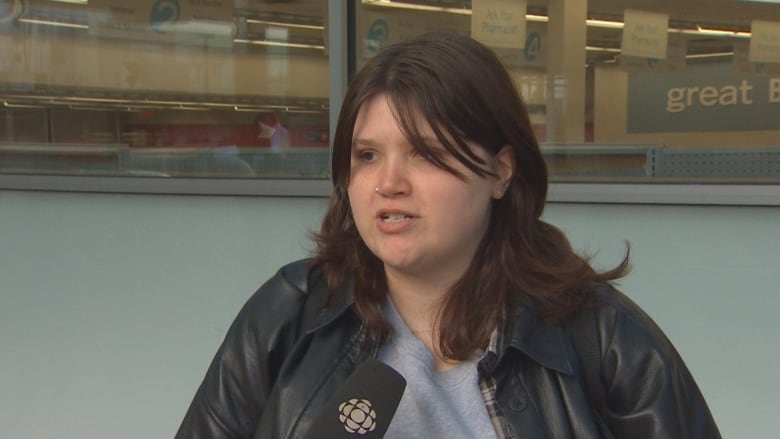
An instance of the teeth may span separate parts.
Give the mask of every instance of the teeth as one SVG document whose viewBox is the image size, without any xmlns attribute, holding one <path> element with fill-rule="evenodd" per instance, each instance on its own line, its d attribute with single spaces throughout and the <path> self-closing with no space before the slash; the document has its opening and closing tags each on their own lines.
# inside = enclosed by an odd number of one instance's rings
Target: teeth
<svg viewBox="0 0 780 439">
<path fill-rule="evenodd" d="M 402 221 L 408 218 L 408 216 L 401 214 L 384 214 L 383 216 L 383 220 L 386 221 L 392 221 L 390 222 L 398 221 Z"/>
</svg>

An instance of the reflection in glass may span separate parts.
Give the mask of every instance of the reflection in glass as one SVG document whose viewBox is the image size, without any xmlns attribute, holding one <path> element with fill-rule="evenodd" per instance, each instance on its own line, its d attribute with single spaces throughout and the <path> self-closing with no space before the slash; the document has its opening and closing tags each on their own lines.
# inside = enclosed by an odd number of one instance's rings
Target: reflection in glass
<svg viewBox="0 0 780 439">
<path fill-rule="evenodd" d="M 256 0 L 176 1 L 130 0 L 94 0 L 78 2 L 31 0 L 17 8 L 18 0 L 0 11 L 0 95 L 0 172 L 94 175 L 132 175 L 220 177 L 322 177 L 327 174 L 328 134 L 328 60 L 324 42 L 326 2 L 322 0 L 302 0 L 286 4 Z"/>
<path fill-rule="evenodd" d="M 329 119 L 327 23 L 327 0 L 213 0 L 92 0 L 88 1 L 10 0 L 0 10 L 0 173 L 224 177 L 323 178 L 327 177 Z M 589 0 L 583 9 L 579 0 L 526 0 L 523 43 L 517 48 L 496 48 L 526 100 L 534 128 L 546 154 L 554 179 L 569 181 L 644 181 L 777 182 L 780 178 L 780 60 L 771 58 L 772 50 L 757 51 L 757 41 L 771 42 L 780 32 L 780 4 L 715 0 L 685 9 L 672 2 L 641 2 L 630 0 Z M 349 0 L 356 9 L 350 31 L 357 69 L 381 47 L 436 28 L 471 33 L 471 0 Z M 624 42 L 638 25 L 625 22 L 643 12 L 667 17 L 665 58 L 642 57 L 625 51 Z"/>
<path fill-rule="evenodd" d="M 552 178 L 559 181 L 682 182 L 776 182 L 780 181 L 780 70 L 780 58 L 755 61 L 755 41 L 761 37 L 765 43 L 780 37 L 780 5 L 716 0 L 682 9 L 672 2 L 640 2 L 629 0 L 589 0 L 585 9 L 579 1 L 527 0 L 524 19 L 525 41 L 516 48 L 495 47 L 526 100 L 533 125 L 549 164 Z M 473 32 L 471 2 L 450 0 L 400 1 L 360 0 L 356 15 L 356 57 L 358 66 L 383 46 L 432 29 L 447 29 L 467 33 Z M 639 56 L 626 40 L 654 43 L 653 32 L 663 42 L 663 57 Z M 501 18 L 512 14 L 501 10 L 500 2 L 486 2 L 495 11 L 486 28 L 511 29 Z"/>
</svg>

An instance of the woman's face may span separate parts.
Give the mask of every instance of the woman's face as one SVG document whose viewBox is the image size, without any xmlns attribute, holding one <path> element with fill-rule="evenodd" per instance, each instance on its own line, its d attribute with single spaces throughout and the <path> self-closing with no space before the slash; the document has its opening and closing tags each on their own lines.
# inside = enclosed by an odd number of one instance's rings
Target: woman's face
<svg viewBox="0 0 780 439">
<path fill-rule="evenodd" d="M 464 273 L 473 258 L 477 248 L 488 227 L 492 199 L 502 197 L 504 185 L 511 175 L 512 165 L 510 148 L 506 147 L 495 158 L 479 147 L 473 144 L 473 151 L 485 160 L 488 167 L 497 177 L 480 177 L 449 155 L 437 139 L 431 128 L 420 118 L 421 134 L 430 141 L 429 146 L 445 153 L 445 162 L 466 177 L 466 181 L 436 166 L 424 157 L 409 143 L 394 117 L 390 104 L 385 95 L 379 95 L 364 103 L 359 112 L 354 126 L 348 194 L 352 213 L 359 233 L 366 245 L 384 264 L 388 276 L 404 274 L 424 277 L 441 282 L 454 282 Z"/>
</svg>

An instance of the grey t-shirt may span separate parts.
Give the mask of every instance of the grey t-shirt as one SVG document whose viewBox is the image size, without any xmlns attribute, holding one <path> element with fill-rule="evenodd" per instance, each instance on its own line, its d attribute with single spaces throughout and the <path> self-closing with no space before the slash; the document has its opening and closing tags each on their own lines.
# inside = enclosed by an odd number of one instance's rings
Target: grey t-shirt
<svg viewBox="0 0 780 439">
<path fill-rule="evenodd" d="M 378 352 L 378 359 L 400 373 L 408 382 L 398 408 L 384 437 L 389 438 L 476 438 L 481 439 L 497 437 L 485 405 L 479 385 L 477 367 L 478 355 L 445 372 L 437 372 L 434 368 L 434 357 L 424 344 L 415 336 L 405 324 L 389 298 L 382 309 L 385 317 L 393 327 L 393 334 Z"/>
</svg>

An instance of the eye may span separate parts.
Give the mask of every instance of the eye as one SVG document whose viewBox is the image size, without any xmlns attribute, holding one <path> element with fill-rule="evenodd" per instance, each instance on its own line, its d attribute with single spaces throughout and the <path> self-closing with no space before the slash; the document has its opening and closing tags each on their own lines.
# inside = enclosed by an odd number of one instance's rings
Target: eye
<svg viewBox="0 0 780 439">
<path fill-rule="evenodd" d="M 424 148 L 414 148 L 411 153 L 412 157 L 419 158 L 426 161 L 434 163 L 445 161 L 448 154 L 448 152 L 441 147 L 434 147 L 428 146 Z"/>
<path fill-rule="evenodd" d="M 425 151 L 421 150 L 416 148 L 411 151 L 410 155 L 414 158 L 419 158 L 427 161 L 431 161 L 433 157 L 431 153 L 427 151 Z"/>
<path fill-rule="evenodd" d="M 379 157 L 376 151 L 369 149 L 361 149 L 355 151 L 353 155 L 358 160 L 362 162 L 372 162 L 374 161 Z"/>
</svg>

